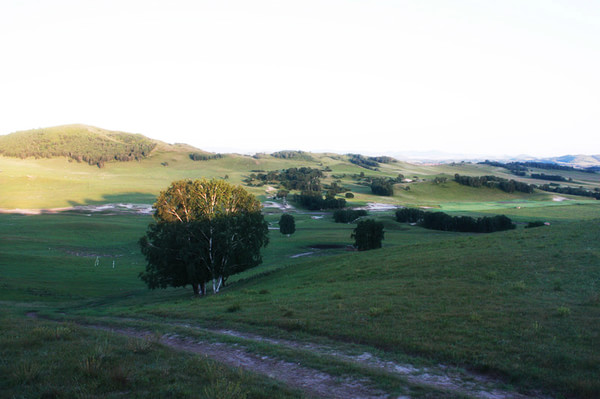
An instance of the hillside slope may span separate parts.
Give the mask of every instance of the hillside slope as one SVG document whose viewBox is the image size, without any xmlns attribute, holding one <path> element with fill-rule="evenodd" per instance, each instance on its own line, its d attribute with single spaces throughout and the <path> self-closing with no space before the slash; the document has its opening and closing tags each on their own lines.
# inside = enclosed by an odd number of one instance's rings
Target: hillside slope
<svg viewBox="0 0 600 399">
<path fill-rule="evenodd" d="M 79 162 L 86 162 L 91 165 L 96 164 L 101 167 L 105 161 L 127 161 L 143 159 L 157 146 L 157 142 L 142 135 L 107 130 L 85 125 L 65 125 L 54 127 L 17 132 L 4 136 L 0 136 L 0 154 L 11 157 L 26 158 L 32 157 L 39 158 L 68 157 Z"/>
</svg>

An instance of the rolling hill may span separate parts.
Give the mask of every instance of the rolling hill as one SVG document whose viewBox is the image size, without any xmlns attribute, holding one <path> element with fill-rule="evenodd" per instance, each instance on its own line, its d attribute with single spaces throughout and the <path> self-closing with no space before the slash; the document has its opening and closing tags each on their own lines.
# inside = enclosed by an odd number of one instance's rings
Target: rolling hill
<svg viewBox="0 0 600 399">
<path fill-rule="evenodd" d="M 26 158 L 42 158 L 67 157 L 77 161 L 100 166 L 109 161 L 125 161 L 138 160 L 148 157 L 157 144 L 157 142 L 139 134 L 110 131 L 86 125 L 66 125 L 54 127 L 16 132 L 5 136 L 0 136 L 0 154 L 11 157 Z"/>
</svg>

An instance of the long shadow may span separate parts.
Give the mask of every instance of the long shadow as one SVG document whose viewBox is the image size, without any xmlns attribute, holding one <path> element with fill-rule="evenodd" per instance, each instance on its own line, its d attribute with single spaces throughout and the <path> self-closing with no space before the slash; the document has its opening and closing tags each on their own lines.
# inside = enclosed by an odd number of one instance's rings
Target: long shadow
<svg viewBox="0 0 600 399">
<path fill-rule="evenodd" d="M 104 194 L 101 199 L 86 199 L 81 202 L 70 200 L 67 202 L 72 206 L 78 206 L 97 205 L 113 203 L 145 204 L 153 204 L 156 200 L 156 195 L 150 193 L 134 192 L 128 192 L 130 193 L 108 194 Z"/>
</svg>

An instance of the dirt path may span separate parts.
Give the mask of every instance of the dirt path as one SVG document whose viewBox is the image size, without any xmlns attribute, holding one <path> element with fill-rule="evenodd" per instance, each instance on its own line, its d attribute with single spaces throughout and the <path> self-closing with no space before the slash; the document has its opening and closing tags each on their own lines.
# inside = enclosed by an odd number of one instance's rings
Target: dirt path
<svg viewBox="0 0 600 399">
<path fill-rule="evenodd" d="M 357 365 L 366 369 L 384 372 L 392 376 L 397 376 L 411 384 L 473 398 L 498 399 L 510 399 L 550 398 L 539 393 L 530 396 L 502 389 L 503 382 L 489 377 L 440 365 L 432 367 L 419 367 L 382 359 L 368 352 L 358 355 L 345 352 L 331 346 L 266 337 L 256 334 L 236 331 L 228 329 L 213 329 L 186 323 L 170 322 L 158 322 L 164 327 L 181 327 L 218 336 L 234 337 L 251 342 L 257 342 L 295 350 L 304 351 L 334 360 Z M 369 387 L 368 379 L 345 379 L 291 362 L 250 352 L 245 349 L 242 344 L 203 341 L 173 333 L 167 333 L 158 338 L 159 342 L 176 350 L 201 354 L 233 367 L 239 367 L 271 377 L 303 391 L 310 395 L 325 398 L 391 398 L 385 392 Z M 83 326 L 139 338 L 155 338 L 156 334 L 151 331 L 129 328 L 114 327 L 96 323 Z M 106 320 L 126 322 L 138 322 L 147 320 L 132 318 L 110 318 Z M 30 312 L 29 317 L 38 317 Z"/>
</svg>

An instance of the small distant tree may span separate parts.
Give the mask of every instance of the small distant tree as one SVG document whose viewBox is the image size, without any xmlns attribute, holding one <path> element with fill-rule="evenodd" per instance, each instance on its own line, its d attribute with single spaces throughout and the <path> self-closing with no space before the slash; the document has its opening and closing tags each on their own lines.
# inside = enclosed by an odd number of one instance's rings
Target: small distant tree
<svg viewBox="0 0 600 399">
<path fill-rule="evenodd" d="M 354 198 L 354 194 L 352 192 L 348 192 L 345 194 L 345 198 L 350 199 Z"/>
<path fill-rule="evenodd" d="M 279 221 L 280 231 L 281 234 L 284 234 L 288 236 L 294 233 L 295 231 L 295 220 L 293 216 L 287 213 L 282 215 Z"/>
<path fill-rule="evenodd" d="M 384 237 L 384 226 L 382 222 L 378 222 L 371 219 L 359 221 L 351 236 L 355 241 L 354 246 L 360 251 L 375 249 L 381 248 Z"/>
</svg>

